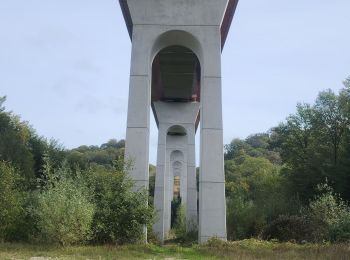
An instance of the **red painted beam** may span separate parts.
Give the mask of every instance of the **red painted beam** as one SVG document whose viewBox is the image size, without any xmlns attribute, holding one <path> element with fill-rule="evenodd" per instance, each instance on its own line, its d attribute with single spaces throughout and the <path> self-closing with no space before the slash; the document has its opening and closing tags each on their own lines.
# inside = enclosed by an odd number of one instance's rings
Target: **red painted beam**
<svg viewBox="0 0 350 260">
<path fill-rule="evenodd" d="M 224 17 L 223 22 L 221 26 L 221 41 L 222 49 L 223 49 L 227 38 L 234 15 L 237 7 L 238 3 L 239 0 L 229 0 L 229 1 Z"/>
<path fill-rule="evenodd" d="M 128 0 L 119 0 L 119 1 L 122 11 L 124 18 L 128 31 L 131 41 L 132 39 L 133 25 L 131 15 L 127 1 Z"/>
</svg>

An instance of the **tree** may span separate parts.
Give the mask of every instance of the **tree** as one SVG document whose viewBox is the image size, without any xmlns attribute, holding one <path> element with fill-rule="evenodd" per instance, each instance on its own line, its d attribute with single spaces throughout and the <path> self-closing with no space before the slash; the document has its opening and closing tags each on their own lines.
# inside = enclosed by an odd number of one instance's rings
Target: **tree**
<svg viewBox="0 0 350 260">
<path fill-rule="evenodd" d="M 329 146 L 319 139 L 319 133 L 324 130 L 317 128 L 316 119 L 317 115 L 314 108 L 307 104 L 298 104 L 296 113 L 288 117 L 285 122 L 272 129 L 272 140 L 271 145 L 280 150 L 281 157 L 284 164 L 282 171 L 288 178 L 290 191 L 292 196 L 298 196 L 305 203 L 311 198 L 317 185 L 325 180 L 328 176 L 327 170 L 329 163 L 329 159 L 325 160 L 325 158 L 329 158 Z"/>
<path fill-rule="evenodd" d="M 280 164 L 281 160 L 279 153 L 273 149 L 270 144 L 271 139 L 269 133 L 258 133 L 260 134 L 255 134 L 248 136 L 245 140 L 237 139 L 239 138 L 234 139 L 231 143 L 225 146 L 225 160 L 230 160 L 235 159 L 245 154 L 254 157 L 263 157 L 269 160 L 273 163 Z"/>
<path fill-rule="evenodd" d="M 315 105 L 315 116 L 319 137 L 319 138 L 323 138 L 325 142 L 329 144 L 332 148 L 333 158 L 333 162 L 335 166 L 338 162 L 340 145 L 343 139 L 344 134 L 349 125 L 348 119 L 342 112 L 341 102 L 339 96 L 335 95 L 333 91 L 329 90 L 320 93 L 317 99 Z"/>
<path fill-rule="evenodd" d="M 112 139 L 105 143 L 100 146 L 81 146 L 75 149 L 68 151 L 67 157 L 69 162 L 72 167 L 78 167 L 85 170 L 94 165 L 98 165 L 105 168 L 109 170 L 113 170 L 113 162 L 117 160 L 122 160 L 124 156 L 124 152 L 125 142 L 124 140 L 117 141 L 116 139 Z"/>
<path fill-rule="evenodd" d="M 334 189 L 343 196 L 350 199 L 350 192 L 347 191 L 350 183 L 349 171 L 350 161 L 350 149 L 349 145 L 350 141 L 350 135 L 349 130 L 350 122 L 349 118 L 350 114 L 350 96 L 349 79 L 345 83 L 345 88 L 340 91 L 339 96 L 330 90 L 323 91 L 319 94 L 314 105 L 305 104 L 297 106 L 297 112 L 287 118 L 285 122 L 272 129 L 271 140 L 271 145 L 277 150 L 279 150 L 284 164 L 283 173 L 288 177 L 292 194 L 297 194 L 305 204 L 311 199 L 318 184 L 323 183 L 327 178 Z"/>
<path fill-rule="evenodd" d="M 37 231 L 34 237 L 41 242 L 51 244 L 59 244 L 63 246 L 85 242 L 89 240 L 91 232 L 91 226 L 95 209 L 95 205 L 91 202 L 91 195 L 86 183 L 81 173 L 77 171 L 73 172 L 66 161 L 59 165 L 47 153 L 44 159 L 43 174 L 40 183 L 39 189 L 32 193 L 32 199 L 29 212 L 31 216 L 32 225 L 36 227 Z"/>
<path fill-rule="evenodd" d="M 146 190 L 133 191 L 134 183 L 127 176 L 122 163 L 117 163 L 112 170 L 97 168 L 91 169 L 89 181 L 89 185 L 90 189 L 93 193 L 94 202 L 96 206 L 96 212 L 94 216 L 92 229 L 93 235 L 93 241 L 97 243 L 125 243 L 136 242 L 142 239 L 143 235 L 143 227 L 153 223 L 153 207 L 147 204 L 148 195 Z"/>
<path fill-rule="evenodd" d="M 6 109 L 5 108 L 3 105 L 6 100 L 6 96 L 2 96 L 4 97 L 0 97 L 0 112 L 2 112 Z"/>
<path fill-rule="evenodd" d="M 273 164 L 265 158 L 258 158 L 247 155 L 243 155 L 235 160 L 225 161 L 226 186 L 227 204 L 227 218 L 228 236 L 232 239 L 241 239 L 256 236 L 261 232 L 266 224 L 281 214 L 292 211 L 292 207 L 288 208 L 288 202 L 284 189 L 284 180 L 279 171 L 279 166 Z"/>
<path fill-rule="evenodd" d="M 34 167 L 35 162 L 29 146 L 28 144 L 33 132 L 26 122 L 21 121 L 19 117 L 3 111 L 0 111 L 0 160 L 8 161 L 12 162 L 13 165 L 20 170 L 20 174 L 24 177 L 24 185 L 30 186 L 35 178 Z M 2 98 L 2 102 L 6 101 Z"/>
<path fill-rule="evenodd" d="M 287 118 L 285 123 L 281 123 L 279 126 L 272 129 L 272 146 L 280 148 L 282 158 L 284 163 L 286 163 L 292 166 L 304 165 L 308 159 L 310 154 L 310 149 L 313 144 L 313 130 L 314 112 L 310 105 L 306 104 L 297 104 L 297 114 L 291 115 Z"/>
<path fill-rule="evenodd" d="M 9 237 L 12 230 L 14 229 L 19 217 L 20 217 L 23 212 L 23 201 L 24 197 L 22 192 L 18 188 L 19 175 L 15 168 L 8 162 L 0 161 L 0 224 L 0 242 L 3 241 Z"/>
<path fill-rule="evenodd" d="M 251 149 L 250 145 L 243 141 L 243 140 L 236 138 L 228 145 L 225 145 L 225 160 L 230 160 L 236 158 L 244 153 L 245 153 Z"/>
</svg>

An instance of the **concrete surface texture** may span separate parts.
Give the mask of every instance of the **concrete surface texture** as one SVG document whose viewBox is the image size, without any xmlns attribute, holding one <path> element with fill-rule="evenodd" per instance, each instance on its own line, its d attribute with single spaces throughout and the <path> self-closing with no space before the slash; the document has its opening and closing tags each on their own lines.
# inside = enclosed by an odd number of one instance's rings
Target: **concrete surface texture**
<svg viewBox="0 0 350 260">
<path fill-rule="evenodd" d="M 228 0 L 119 0 L 131 36 L 132 46 L 125 159 L 133 163 L 129 173 L 135 182 L 135 189 L 148 188 L 150 112 L 151 106 L 159 129 L 155 194 L 154 201 L 158 216 L 154 229 L 160 240 L 164 242 L 170 229 L 171 207 L 174 191 L 174 180 L 177 175 L 180 179 L 180 195 L 186 211 L 187 231 L 198 228 L 200 242 L 206 242 L 211 236 L 226 239 L 226 219 L 225 186 L 223 156 L 223 132 L 221 86 L 221 53 L 233 15 L 237 1 Z M 200 120 L 200 162 L 199 185 L 199 208 L 197 209 L 196 169 L 195 154 L 195 135 Z"/>
</svg>

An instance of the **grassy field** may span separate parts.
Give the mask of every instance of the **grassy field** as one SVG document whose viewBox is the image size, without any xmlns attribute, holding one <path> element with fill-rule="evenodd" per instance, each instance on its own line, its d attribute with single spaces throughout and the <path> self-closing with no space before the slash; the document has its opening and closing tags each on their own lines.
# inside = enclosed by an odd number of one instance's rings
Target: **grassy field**
<svg viewBox="0 0 350 260">
<path fill-rule="evenodd" d="M 255 240 L 246 240 L 242 241 L 225 243 L 217 242 L 213 242 L 204 246 L 194 245 L 186 247 L 173 244 L 169 244 L 164 246 L 149 245 L 111 246 L 80 246 L 61 248 L 63 247 L 51 247 L 36 245 L 12 244 L 0 244 L 0 259 L 29 259 L 33 260 L 54 259 L 78 259 L 88 259 L 92 260 L 99 259 L 165 259 L 169 260 L 178 259 L 350 259 L 350 245 L 298 245 L 290 243 L 278 243 Z"/>
</svg>

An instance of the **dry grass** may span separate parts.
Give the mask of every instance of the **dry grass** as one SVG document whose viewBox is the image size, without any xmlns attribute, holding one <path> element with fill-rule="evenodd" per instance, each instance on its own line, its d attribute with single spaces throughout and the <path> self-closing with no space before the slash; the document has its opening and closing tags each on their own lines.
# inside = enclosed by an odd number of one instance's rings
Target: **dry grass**
<svg viewBox="0 0 350 260">
<path fill-rule="evenodd" d="M 322 245 L 309 244 L 303 245 L 298 245 L 291 243 L 286 243 L 268 242 L 251 239 L 241 241 L 224 243 L 219 241 L 214 240 L 206 245 L 196 245 L 184 247 L 174 244 L 164 246 L 150 245 L 109 246 L 95 246 L 53 247 L 36 245 L 0 243 L 0 259 L 29 259 L 35 257 L 39 260 L 46 259 L 68 260 L 97 259 L 249 259 L 330 259 L 350 259 L 350 245 L 332 245 L 328 244 Z"/>
<path fill-rule="evenodd" d="M 310 244 L 300 245 L 292 243 L 283 243 L 264 241 L 252 239 L 233 242 L 223 242 L 215 240 L 210 241 L 208 245 L 200 247 L 202 251 L 209 255 L 215 256 L 224 259 L 299 259 L 318 260 L 321 259 L 350 259 L 350 244 L 339 244 L 335 245 L 329 244 Z"/>
</svg>

